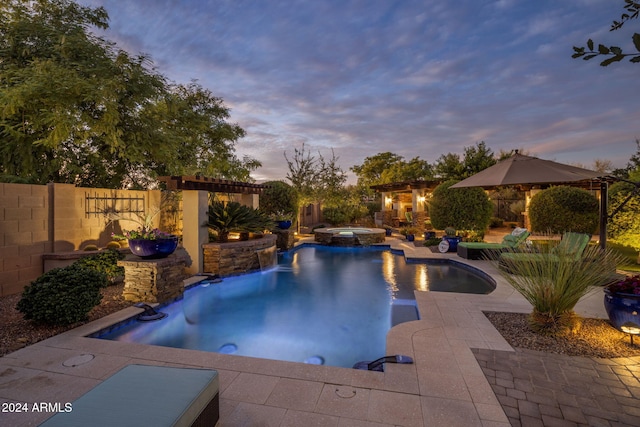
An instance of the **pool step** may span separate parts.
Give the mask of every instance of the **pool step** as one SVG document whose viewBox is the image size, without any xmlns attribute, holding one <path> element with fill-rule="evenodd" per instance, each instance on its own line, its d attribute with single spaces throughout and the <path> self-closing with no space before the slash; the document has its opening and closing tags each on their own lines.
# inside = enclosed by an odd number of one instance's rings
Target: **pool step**
<svg viewBox="0 0 640 427">
<path fill-rule="evenodd" d="M 392 305 L 391 316 L 391 325 L 392 327 L 404 322 L 419 320 L 419 314 L 415 300 L 394 300 Z"/>
</svg>

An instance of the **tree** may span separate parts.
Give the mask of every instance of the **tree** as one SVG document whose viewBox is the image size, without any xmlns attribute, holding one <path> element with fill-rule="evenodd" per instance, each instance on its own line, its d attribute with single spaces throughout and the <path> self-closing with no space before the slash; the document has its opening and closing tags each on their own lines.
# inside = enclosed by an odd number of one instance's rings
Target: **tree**
<svg viewBox="0 0 640 427">
<path fill-rule="evenodd" d="M 612 46 L 608 47 L 602 44 L 598 44 L 597 50 L 594 50 L 595 46 L 592 39 L 588 39 L 587 43 L 587 47 L 573 47 L 574 53 L 571 58 L 581 58 L 584 60 L 589 60 L 598 56 L 605 56 L 609 57 L 600 63 L 601 66 L 607 66 L 614 62 L 618 62 L 627 57 L 629 57 L 630 62 L 635 63 L 640 63 L 640 34 L 634 33 L 632 36 L 632 41 L 638 53 L 624 53 L 620 47 L 616 46 Z M 627 11 L 621 15 L 620 21 L 613 21 L 610 31 L 615 31 L 621 29 L 626 21 L 633 19 L 637 19 L 640 12 L 640 3 L 633 0 L 625 0 L 625 4 L 624 9 Z"/>
<path fill-rule="evenodd" d="M 338 159 L 332 149 L 332 156 L 328 161 L 318 152 L 318 159 L 309 152 L 303 143 L 300 149 L 294 148 L 294 154 L 290 159 L 285 152 L 284 154 L 289 170 L 286 177 L 297 192 L 298 202 L 298 216 L 300 216 L 301 209 L 311 203 L 316 202 L 339 200 L 340 191 L 346 181 L 346 174 L 337 164 Z"/>
<path fill-rule="evenodd" d="M 228 112 L 220 100 L 196 84 L 182 86 L 168 84 L 165 77 L 155 71 L 149 58 L 143 55 L 133 56 L 90 32 L 91 28 L 108 29 L 108 15 L 105 9 L 81 6 L 70 0 L 8 0 L 0 3 L 0 137 L 0 175 L 19 177 L 32 183 L 63 182 L 86 186 L 121 187 L 147 187 L 155 176 L 182 170 L 206 171 L 215 176 L 228 177 L 238 171 L 245 176 L 259 164 L 251 159 L 237 160 L 233 154 L 233 143 L 245 133 L 236 125 L 227 124 Z"/>
<path fill-rule="evenodd" d="M 381 175 L 381 181 L 384 183 L 388 183 L 404 181 L 424 179 L 431 178 L 433 175 L 433 168 L 427 161 L 423 160 L 418 157 L 415 157 L 408 162 L 401 160 L 394 163 L 388 168 L 383 171 Z"/>
<path fill-rule="evenodd" d="M 402 161 L 403 157 L 390 152 L 384 152 L 365 158 L 362 165 L 355 165 L 350 168 L 357 176 L 357 185 L 368 189 L 370 186 L 393 182 L 383 179 L 383 172 L 392 168 L 394 164 Z"/>
<path fill-rule="evenodd" d="M 264 191 L 260 196 L 260 209 L 275 220 L 293 220 L 296 216 L 298 207 L 297 194 L 294 188 L 290 185 L 283 181 L 269 181 L 262 184 L 266 186 Z"/>
<path fill-rule="evenodd" d="M 469 177 L 491 166 L 496 163 L 492 150 L 487 147 L 485 142 L 481 141 L 474 146 L 464 147 L 464 156 L 462 160 L 458 154 L 452 153 L 441 155 L 436 162 L 434 169 L 436 175 L 443 179 L 448 180 L 452 179 L 459 180 Z"/>
</svg>

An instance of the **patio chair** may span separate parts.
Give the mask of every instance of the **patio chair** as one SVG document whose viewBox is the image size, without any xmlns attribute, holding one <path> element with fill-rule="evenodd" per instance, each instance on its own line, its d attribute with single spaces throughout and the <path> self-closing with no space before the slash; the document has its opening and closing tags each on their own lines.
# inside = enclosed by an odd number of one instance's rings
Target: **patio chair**
<svg viewBox="0 0 640 427">
<path fill-rule="evenodd" d="M 519 262 L 554 261 L 579 261 L 589 242 L 591 237 L 589 234 L 572 232 L 568 232 L 563 235 L 559 244 L 547 253 L 517 253 L 509 252 L 500 254 L 499 263 L 499 268 L 510 273 L 513 272 L 511 267 Z"/>
<path fill-rule="evenodd" d="M 409 225 L 413 224 L 413 216 L 411 211 L 407 211 L 406 213 L 405 211 L 405 216 L 406 220 Z"/>
<path fill-rule="evenodd" d="M 530 234 L 528 230 L 524 228 L 515 228 L 511 233 L 503 237 L 502 243 L 470 242 L 459 242 L 457 248 L 457 255 L 463 258 L 474 260 L 485 258 L 487 259 L 495 257 L 497 253 L 499 253 L 510 248 L 515 248 L 524 243 Z"/>
</svg>

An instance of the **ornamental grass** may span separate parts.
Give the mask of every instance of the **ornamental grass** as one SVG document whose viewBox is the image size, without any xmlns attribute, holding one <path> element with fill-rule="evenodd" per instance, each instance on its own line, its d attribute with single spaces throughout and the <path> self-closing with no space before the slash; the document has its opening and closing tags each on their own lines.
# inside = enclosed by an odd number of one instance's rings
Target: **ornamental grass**
<svg viewBox="0 0 640 427">
<path fill-rule="evenodd" d="M 545 245 L 537 246 L 538 252 L 530 254 L 520 254 L 516 260 L 506 257 L 501 258 L 499 253 L 494 257 L 497 268 L 500 263 L 506 271 L 499 269 L 505 280 L 534 307 L 529 317 L 529 324 L 532 330 L 543 335 L 558 335 L 577 330 L 580 324 L 580 318 L 574 314 L 574 307 L 581 298 L 614 282 L 620 278 L 616 273 L 616 266 L 623 261 L 623 257 L 617 252 L 608 248 L 604 250 L 595 245 L 588 245 L 582 254 L 568 253 L 557 249 L 558 241 Z M 507 249 L 508 253 L 517 253 L 516 249 Z"/>
</svg>

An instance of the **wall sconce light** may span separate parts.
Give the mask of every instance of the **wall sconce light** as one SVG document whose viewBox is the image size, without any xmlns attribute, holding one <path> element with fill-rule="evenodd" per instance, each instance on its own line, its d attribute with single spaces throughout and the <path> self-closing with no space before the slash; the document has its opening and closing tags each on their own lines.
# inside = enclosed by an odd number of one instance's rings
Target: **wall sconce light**
<svg viewBox="0 0 640 427">
<path fill-rule="evenodd" d="M 385 205 L 391 205 L 392 203 L 392 198 L 388 196 L 386 196 L 385 199 Z"/>
<path fill-rule="evenodd" d="M 418 204 L 419 203 L 424 203 L 426 201 L 426 197 L 423 195 L 421 195 L 417 197 Z"/>
</svg>

